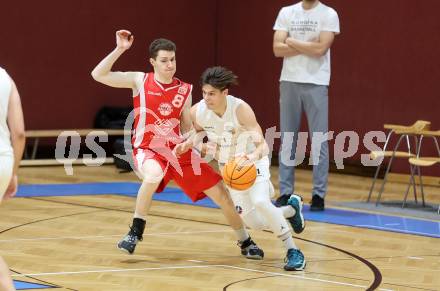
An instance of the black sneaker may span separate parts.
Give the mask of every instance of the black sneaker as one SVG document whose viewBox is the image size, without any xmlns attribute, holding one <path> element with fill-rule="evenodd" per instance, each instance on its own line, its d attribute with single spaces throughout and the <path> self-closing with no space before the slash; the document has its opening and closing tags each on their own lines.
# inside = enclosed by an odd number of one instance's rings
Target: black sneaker
<svg viewBox="0 0 440 291">
<path fill-rule="evenodd" d="M 118 243 L 117 247 L 121 250 L 128 253 L 129 254 L 133 254 L 134 251 L 137 243 L 143 239 L 142 236 L 137 234 L 135 230 L 131 227 L 130 226 L 130 230 L 127 235 L 122 238 Z"/>
<path fill-rule="evenodd" d="M 123 251 L 127 252 L 131 254 L 134 252 L 136 245 L 138 241 L 142 241 L 142 236 L 145 229 L 146 223 L 146 221 L 140 218 L 133 218 L 133 222 L 129 232 L 128 233 L 122 240 L 118 242 L 118 248 Z"/>
<path fill-rule="evenodd" d="M 324 199 L 317 195 L 313 195 L 312 198 L 310 207 L 310 211 L 324 211 Z"/>
<path fill-rule="evenodd" d="M 280 207 L 289 205 L 288 204 L 288 201 L 290 197 L 290 195 L 283 195 L 279 196 L 276 200 L 275 203 L 274 203 L 276 207 Z"/>
<path fill-rule="evenodd" d="M 239 240 L 238 245 L 240 246 L 242 255 L 249 259 L 257 260 L 261 260 L 264 258 L 264 254 L 263 250 L 258 247 L 252 240 L 250 237 L 241 243 Z"/>
</svg>

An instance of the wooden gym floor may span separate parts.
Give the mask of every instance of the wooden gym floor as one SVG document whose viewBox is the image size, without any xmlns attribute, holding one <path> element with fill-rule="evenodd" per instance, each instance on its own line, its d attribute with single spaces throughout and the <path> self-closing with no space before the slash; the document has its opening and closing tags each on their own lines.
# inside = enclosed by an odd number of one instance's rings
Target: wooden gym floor
<svg viewBox="0 0 440 291">
<path fill-rule="evenodd" d="M 127 255 L 116 249 L 116 242 L 127 232 L 135 202 L 134 198 L 115 195 L 74 196 L 14 198 L 1 205 L 0 238 L 0 253 L 8 263 L 14 280 L 50 286 L 62 290 L 275 290 L 363 290 L 376 288 L 380 290 L 440 290 L 440 240 L 436 238 L 358 228 L 324 223 L 308 222 L 305 231 L 294 239 L 305 255 L 308 263 L 304 272 L 287 272 L 283 270 L 283 261 L 285 254 L 280 242 L 270 233 L 265 231 L 251 231 L 252 237 L 264 250 L 266 255 L 264 261 L 251 261 L 241 257 L 232 233 L 218 209 L 154 201 L 148 221 L 144 239 L 139 245 L 134 255 Z M 139 181 L 133 173 L 120 174 L 113 166 L 96 167 L 74 167 L 75 176 L 66 176 L 63 167 L 36 167 L 20 169 L 21 184 L 45 184 L 118 181 Z M 329 207 L 340 201 L 358 201 L 366 199 L 372 179 L 345 175 L 330 174 L 327 202 Z M 296 191 L 309 201 L 311 188 L 311 171 L 297 170 Z M 384 200 L 400 200 L 407 185 L 389 182 Z M 427 201 L 438 204 L 440 191 L 439 187 L 426 187 Z M 276 187 L 277 168 L 273 168 L 273 182 Z"/>
</svg>

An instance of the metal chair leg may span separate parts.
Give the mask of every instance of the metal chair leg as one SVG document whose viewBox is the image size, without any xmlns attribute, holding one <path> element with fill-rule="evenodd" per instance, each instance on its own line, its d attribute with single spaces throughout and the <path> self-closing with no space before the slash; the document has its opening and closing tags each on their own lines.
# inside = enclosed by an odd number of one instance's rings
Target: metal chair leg
<svg viewBox="0 0 440 291">
<path fill-rule="evenodd" d="M 374 189 L 375 184 L 377 180 L 378 175 L 380 171 L 382 164 L 382 163 L 378 165 L 374 176 L 372 184 L 370 188 L 369 194 L 367 199 L 367 203 L 370 202 L 371 196 Z"/>
<path fill-rule="evenodd" d="M 372 185 L 371 185 L 367 200 L 367 203 L 369 203 L 371 199 L 372 193 L 374 189 L 375 184 L 377 180 L 378 175 L 382 166 L 383 160 L 384 162 L 385 157 L 384 156 L 380 164 L 377 166 L 375 174 L 373 180 Z M 394 132 L 394 130 L 390 130 L 387 135 L 385 143 L 383 147 L 382 151 L 385 152 L 391 137 Z"/>
<path fill-rule="evenodd" d="M 422 206 L 425 207 L 424 191 L 422 178 L 421 171 L 420 167 L 418 165 L 417 168 L 419 179 L 421 191 L 422 201 Z"/>
<path fill-rule="evenodd" d="M 386 184 L 388 174 L 390 170 L 391 165 L 395 156 L 395 152 L 396 152 L 402 140 L 402 138 L 406 135 L 401 135 L 398 140 L 398 141 L 395 146 L 393 151 L 393 155 L 390 158 L 385 174 L 384 179 L 382 182 L 381 186 L 376 202 L 376 207 L 379 203 L 381 198 L 381 196 L 384 190 L 385 182 Z"/>
<path fill-rule="evenodd" d="M 417 191 L 416 183 L 414 175 L 415 175 L 414 168 L 416 167 L 412 167 L 411 169 L 413 182 L 413 190 L 415 203 L 418 204 Z"/>
<path fill-rule="evenodd" d="M 403 209 L 406 205 L 407 199 L 409 193 L 409 189 L 413 186 L 413 190 L 415 194 L 415 196 L 416 198 L 416 193 L 415 193 L 416 189 L 415 184 L 414 171 L 412 165 L 410 165 L 410 173 L 411 173 L 410 177 L 410 181 L 407 188 L 404 199 L 402 206 Z"/>
</svg>

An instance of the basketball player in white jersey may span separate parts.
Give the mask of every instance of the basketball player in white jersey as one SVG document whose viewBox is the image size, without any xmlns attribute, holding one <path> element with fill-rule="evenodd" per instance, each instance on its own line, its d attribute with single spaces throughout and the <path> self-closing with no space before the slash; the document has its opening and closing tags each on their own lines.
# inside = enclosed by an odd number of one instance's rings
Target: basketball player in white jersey
<svg viewBox="0 0 440 291">
<path fill-rule="evenodd" d="M 175 150 L 180 154 L 191 147 L 200 147 L 202 154 L 209 152 L 208 148 L 215 144 L 216 148 L 214 155 L 218 162 L 221 171 L 225 163 L 237 156 L 244 156 L 251 162 L 255 163 L 257 170 L 257 177 L 255 183 L 249 190 L 239 191 L 229 188 L 230 194 L 238 212 L 247 226 L 254 229 L 260 229 L 269 228 L 283 243 L 287 251 L 285 270 L 303 270 L 306 264 L 303 254 L 295 244 L 285 217 L 289 219 L 293 229 L 297 233 L 301 233 L 305 226 L 302 214 L 302 198 L 296 195 L 291 195 L 287 206 L 278 208 L 273 205 L 270 199 L 274 191 L 270 178 L 268 151 L 268 147 L 264 139 L 261 128 L 251 107 L 244 101 L 228 94 L 230 86 L 237 83 L 237 76 L 225 68 L 221 67 L 213 67 L 207 69 L 202 75 L 201 80 L 203 99 L 192 107 L 191 114 L 194 127 L 199 132 L 205 132 L 209 143 L 198 143 L 196 136 L 182 144 Z"/>
<path fill-rule="evenodd" d="M 17 172 L 23 154 L 25 142 L 24 121 L 22 108 L 19 94 L 14 82 L 2 67 L 0 67 L 0 202 L 5 199 L 11 198 L 16 194 L 18 185 Z M 12 280 L 9 273 L 9 269 L 3 259 L 0 256 L 0 290 L 15 290 Z"/>
</svg>

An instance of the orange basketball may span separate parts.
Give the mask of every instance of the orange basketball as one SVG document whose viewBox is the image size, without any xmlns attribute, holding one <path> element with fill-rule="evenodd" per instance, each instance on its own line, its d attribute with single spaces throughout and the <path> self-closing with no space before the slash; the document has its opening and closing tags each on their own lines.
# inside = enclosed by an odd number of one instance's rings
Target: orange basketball
<svg viewBox="0 0 440 291">
<path fill-rule="evenodd" d="M 250 188 L 254 183 L 256 179 L 257 175 L 257 171 L 254 163 L 249 162 L 245 157 L 241 157 L 233 160 L 227 163 L 224 167 L 222 172 L 222 176 L 224 181 L 227 186 L 233 189 L 242 191 Z"/>
</svg>

